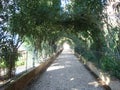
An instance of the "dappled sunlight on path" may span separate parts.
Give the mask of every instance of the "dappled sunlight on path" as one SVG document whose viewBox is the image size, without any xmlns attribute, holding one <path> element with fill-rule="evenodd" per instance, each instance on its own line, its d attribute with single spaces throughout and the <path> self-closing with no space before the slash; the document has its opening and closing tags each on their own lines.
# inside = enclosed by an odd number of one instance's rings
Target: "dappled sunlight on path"
<svg viewBox="0 0 120 90">
<path fill-rule="evenodd" d="M 40 75 L 30 84 L 28 86 L 25 90 L 105 90 L 102 88 L 103 87 L 99 85 L 94 78 L 88 71 L 84 66 L 85 65 L 82 65 L 72 53 L 73 52 L 69 49 L 64 49 L 62 53 L 56 60 L 47 70 L 46 72 L 41 75 Z"/>
</svg>

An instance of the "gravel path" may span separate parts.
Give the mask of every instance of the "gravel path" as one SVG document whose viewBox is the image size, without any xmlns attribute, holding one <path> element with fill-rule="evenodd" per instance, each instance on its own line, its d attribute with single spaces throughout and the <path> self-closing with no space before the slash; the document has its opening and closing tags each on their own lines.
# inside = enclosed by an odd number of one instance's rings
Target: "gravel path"
<svg viewBox="0 0 120 90">
<path fill-rule="evenodd" d="M 72 53 L 67 51 L 63 51 L 62 53 L 56 60 L 47 70 L 47 71 L 43 73 L 44 74 L 38 76 L 31 84 L 29 84 L 25 90 L 104 90 L 103 87 L 99 86 L 99 85 L 96 81 L 95 79 L 89 72 L 77 59 Z"/>
</svg>

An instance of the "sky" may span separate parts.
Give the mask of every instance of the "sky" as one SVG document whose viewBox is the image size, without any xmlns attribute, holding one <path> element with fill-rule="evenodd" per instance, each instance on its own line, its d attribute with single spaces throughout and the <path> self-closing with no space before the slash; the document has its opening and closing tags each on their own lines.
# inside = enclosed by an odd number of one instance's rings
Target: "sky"
<svg viewBox="0 0 120 90">
<path fill-rule="evenodd" d="M 69 4 L 70 0 L 61 0 L 61 6 L 64 7 L 65 7 L 66 4 Z"/>
</svg>

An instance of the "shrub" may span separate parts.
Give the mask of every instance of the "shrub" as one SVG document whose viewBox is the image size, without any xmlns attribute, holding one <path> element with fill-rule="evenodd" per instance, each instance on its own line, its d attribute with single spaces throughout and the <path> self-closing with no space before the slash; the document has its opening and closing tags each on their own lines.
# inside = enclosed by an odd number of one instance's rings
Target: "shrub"
<svg viewBox="0 0 120 90">
<path fill-rule="evenodd" d="M 16 61 L 16 66 L 20 66 L 25 65 L 25 61 L 21 60 L 17 60 L 19 61 Z"/>
<path fill-rule="evenodd" d="M 117 60 L 113 57 L 108 56 L 104 56 L 101 60 L 101 65 L 102 65 L 101 69 L 107 72 L 111 75 L 116 77 L 120 79 L 120 61 Z"/>
</svg>

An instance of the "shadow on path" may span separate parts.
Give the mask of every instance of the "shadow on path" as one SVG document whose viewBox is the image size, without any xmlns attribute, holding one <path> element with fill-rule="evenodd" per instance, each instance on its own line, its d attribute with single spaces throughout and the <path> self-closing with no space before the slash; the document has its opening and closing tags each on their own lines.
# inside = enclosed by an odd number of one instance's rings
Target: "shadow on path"
<svg viewBox="0 0 120 90">
<path fill-rule="evenodd" d="M 47 70 L 47 71 L 42 74 L 43 75 L 38 75 L 38 76 L 34 81 L 29 84 L 25 90 L 104 90 L 102 86 L 99 86 L 99 85 L 94 78 L 84 66 L 85 65 L 82 65 L 72 53 L 72 52 L 68 50 L 69 51 L 63 51 L 62 53 L 56 60 Z"/>
</svg>

